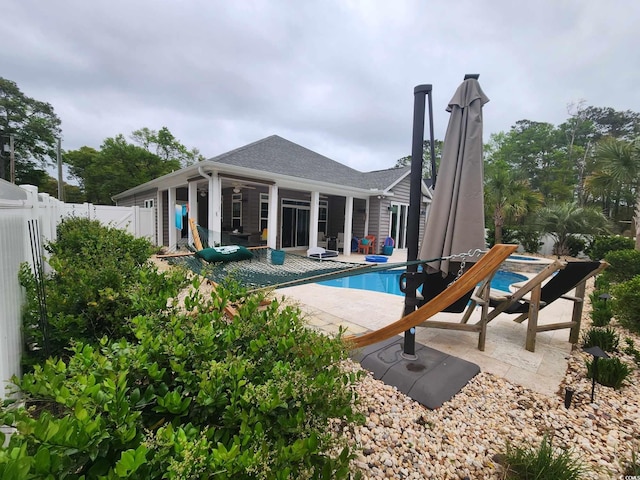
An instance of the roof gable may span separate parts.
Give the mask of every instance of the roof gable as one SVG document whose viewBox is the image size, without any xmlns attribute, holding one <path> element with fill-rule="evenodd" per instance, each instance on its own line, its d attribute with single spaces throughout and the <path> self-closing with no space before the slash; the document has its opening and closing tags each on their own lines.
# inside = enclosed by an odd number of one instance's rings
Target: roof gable
<svg viewBox="0 0 640 480">
<path fill-rule="evenodd" d="M 369 188 L 384 189 L 395 183 L 406 173 L 407 167 L 370 172 L 361 172 L 276 135 L 273 135 L 210 159 L 209 161 L 218 163 L 244 167 L 259 171 L 291 176 L 299 178 L 361 188 Z"/>
</svg>

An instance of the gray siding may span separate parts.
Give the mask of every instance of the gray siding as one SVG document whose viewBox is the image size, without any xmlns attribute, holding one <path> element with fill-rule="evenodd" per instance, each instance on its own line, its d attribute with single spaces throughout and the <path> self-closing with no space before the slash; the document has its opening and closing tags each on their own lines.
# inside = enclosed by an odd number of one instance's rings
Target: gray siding
<svg viewBox="0 0 640 480">
<path fill-rule="evenodd" d="M 116 205 L 119 206 L 123 206 L 128 207 L 135 206 L 144 207 L 145 200 L 154 200 L 154 205 L 156 200 L 157 190 L 158 189 L 154 188 L 149 190 L 117 200 Z"/>
</svg>

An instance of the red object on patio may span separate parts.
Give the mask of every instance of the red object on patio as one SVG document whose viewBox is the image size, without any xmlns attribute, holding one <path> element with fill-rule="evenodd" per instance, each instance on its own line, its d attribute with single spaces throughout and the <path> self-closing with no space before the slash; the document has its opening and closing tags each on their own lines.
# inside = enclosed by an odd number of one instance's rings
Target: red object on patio
<svg viewBox="0 0 640 480">
<path fill-rule="evenodd" d="M 358 253 L 362 252 L 362 253 L 366 255 L 375 253 L 375 243 L 376 237 L 372 235 L 368 235 L 359 240 L 358 247 Z"/>
</svg>

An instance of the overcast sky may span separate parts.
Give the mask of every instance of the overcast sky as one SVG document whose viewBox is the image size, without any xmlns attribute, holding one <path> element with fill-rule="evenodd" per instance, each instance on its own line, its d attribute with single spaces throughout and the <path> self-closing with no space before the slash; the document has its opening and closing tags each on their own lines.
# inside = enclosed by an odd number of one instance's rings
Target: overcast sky
<svg viewBox="0 0 640 480">
<path fill-rule="evenodd" d="M 364 172 L 392 167 L 398 159 L 411 153 L 414 86 L 432 83 L 435 136 L 443 139 L 448 120 L 446 105 L 466 73 L 479 73 L 482 88 L 491 101 L 484 108 L 484 136 L 507 130 L 521 118 L 560 124 L 568 118 L 567 104 L 584 100 L 589 105 L 640 112 L 640 0 L 542 0 L 526 2 L 507 0 L 405 0 L 381 1 L 325 0 L 194 1 L 182 0 L 4 0 L 2 10 L 2 43 L 0 49 L 0 76 L 16 82 L 25 95 L 51 103 L 62 122 L 64 150 L 73 150 L 85 145 L 98 149 L 105 138 L 144 127 L 157 130 L 165 125 L 187 148 L 197 147 L 207 159 L 274 133 Z"/>
</svg>

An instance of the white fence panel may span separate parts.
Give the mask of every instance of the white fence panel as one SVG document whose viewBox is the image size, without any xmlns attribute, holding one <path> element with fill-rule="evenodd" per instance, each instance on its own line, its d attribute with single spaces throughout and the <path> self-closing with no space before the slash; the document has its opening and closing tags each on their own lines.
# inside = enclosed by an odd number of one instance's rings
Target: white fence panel
<svg viewBox="0 0 640 480">
<path fill-rule="evenodd" d="M 2 380 L 0 397 L 4 398 L 7 381 L 14 375 L 20 375 L 21 339 L 21 308 L 24 298 L 22 289 L 19 284 L 18 275 L 20 264 L 27 260 L 24 238 L 24 213 L 22 208 L 8 208 L 0 202 L 0 306 L 0 368 L 0 379 Z"/>
<path fill-rule="evenodd" d="M 137 237 L 147 237 L 151 242 L 155 244 L 156 233 L 155 232 L 155 208 L 150 208 L 96 205 L 87 203 L 82 204 L 64 204 L 62 207 L 62 217 L 68 217 L 72 216 L 97 220 L 106 225 L 125 230 Z"/>
<path fill-rule="evenodd" d="M 21 320 L 21 312 L 24 299 L 24 292 L 19 283 L 18 274 L 20 266 L 23 262 L 31 262 L 28 220 L 35 218 L 38 207 L 38 198 L 34 190 L 22 189 L 0 179 L 0 388 L 0 398 L 4 398 L 6 394 L 6 388 L 12 376 L 21 374 L 20 370 L 22 349 Z"/>
</svg>

